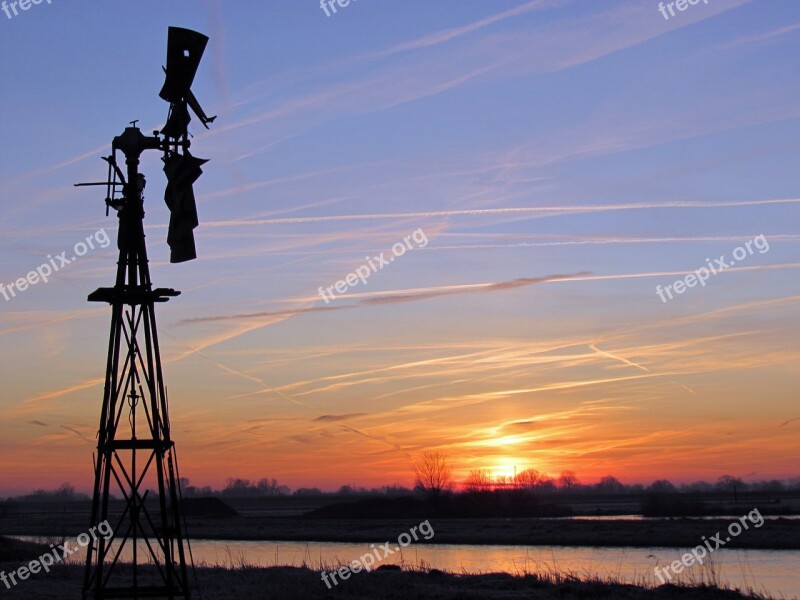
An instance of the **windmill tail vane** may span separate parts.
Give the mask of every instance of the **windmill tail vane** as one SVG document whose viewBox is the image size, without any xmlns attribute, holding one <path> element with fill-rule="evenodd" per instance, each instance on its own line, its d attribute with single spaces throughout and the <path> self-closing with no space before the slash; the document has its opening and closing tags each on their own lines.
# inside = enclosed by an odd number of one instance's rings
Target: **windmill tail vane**
<svg viewBox="0 0 800 600">
<path fill-rule="evenodd" d="M 143 176 L 138 175 L 135 181 L 127 180 L 117 160 L 117 150 L 122 151 L 128 162 L 137 161 L 144 150 L 159 150 L 163 152 L 164 172 L 167 178 L 164 200 L 171 213 L 167 239 L 171 251 L 170 262 L 179 263 L 197 258 L 193 230 L 199 225 L 193 186 L 203 171 L 199 167 L 208 160 L 191 156 L 188 126 L 191 121 L 190 110 L 195 114 L 206 129 L 217 117 L 207 115 L 191 90 L 192 84 L 208 40 L 206 35 L 187 29 L 170 26 L 168 34 L 167 66 L 163 68 L 166 80 L 158 95 L 170 104 L 166 124 L 151 136 L 142 135 L 134 120 L 122 135 L 113 138 L 111 156 L 101 158 L 108 163 L 108 173 L 106 182 L 79 183 L 75 186 L 106 186 L 106 216 L 111 208 L 118 212 L 131 200 L 141 201 L 141 190 L 144 186 Z"/>
</svg>

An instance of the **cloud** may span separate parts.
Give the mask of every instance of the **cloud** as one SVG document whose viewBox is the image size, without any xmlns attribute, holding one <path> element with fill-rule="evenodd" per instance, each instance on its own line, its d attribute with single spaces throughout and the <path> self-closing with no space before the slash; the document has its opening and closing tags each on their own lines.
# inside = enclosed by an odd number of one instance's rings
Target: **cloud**
<svg viewBox="0 0 800 600">
<path fill-rule="evenodd" d="M 73 428 L 62 425 L 59 426 L 59 427 L 72 433 L 73 433 L 79 437 L 83 440 L 89 443 L 93 444 L 94 440 L 87 438 L 84 434 L 77 430 Z"/>
<path fill-rule="evenodd" d="M 313 421 L 320 422 L 336 422 L 367 415 L 367 413 L 348 413 L 350 414 L 334 415 L 323 415 L 313 419 Z"/>
<path fill-rule="evenodd" d="M 400 445 L 387 436 L 369 433 L 365 431 L 346 425 L 340 425 L 341 429 L 373 441 L 376 441 L 386 445 L 397 451 L 402 453 L 407 456 L 409 456 L 408 452 Z"/>
<path fill-rule="evenodd" d="M 294 442 L 302 444 L 313 444 L 316 440 L 315 436 L 299 434 L 297 435 L 293 435 L 288 437 L 287 439 Z"/>
<path fill-rule="evenodd" d="M 743 45 L 768 41 L 772 41 L 774 38 L 782 36 L 800 29 L 800 23 L 796 23 L 767 32 L 749 35 L 740 38 L 734 41 L 721 45 L 719 49 L 726 50 Z"/>
<path fill-rule="evenodd" d="M 523 421 L 517 421 L 503 425 L 502 430 L 509 430 L 523 432 L 542 429 L 546 425 L 538 420 L 525 420 Z"/>
<path fill-rule="evenodd" d="M 267 317 L 291 317 L 302 314 L 310 313 L 334 311 L 354 308 L 354 305 L 343 305 L 341 306 L 323 306 L 275 311 L 268 311 L 221 316 L 199 317 L 181 320 L 180 324 L 186 324 L 202 322 L 248 319 L 255 319 Z"/>
<path fill-rule="evenodd" d="M 618 356 L 610 352 L 599 349 L 595 344 L 590 344 L 589 348 L 601 355 L 616 361 L 622 362 L 624 364 L 628 366 L 632 366 L 641 370 L 648 372 L 650 372 L 650 369 L 634 362 L 623 357 Z"/>
<path fill-rule="evenodd" d="M 787 198 L 785 199 L 769 199 L 742 201 L 689 201 L 649 202 L 618 204 L 579 205 L 562 205 L 527 207 L 499 207 L 495 208 L 397 213 L 386 213 L 335 215 L 285 218 L 232 220 L 204 222 L 203 226 L 207 228 L 256 226 L 362 220 L 414 219 L 441 217 L 498 215 L 503 214 L 542 214 L 546 216 L 556 216 L 565 214 L 675 208 L 679 209 L 694 208 L 702 209 L 800 203 L 800 198 Z"/>
<path fill-rule="evenodd" d="M 421 49 L 444 43 L 489 26 L 506 19 L 539 9 L 552 7 L 568 3 L 563 0 L 559 1 L 553 0 L 534 0 L 464 26 L 439 31 L 411 41 L 396 45 L 381 53 L 381 57 L 403 52 Z"/>
<path fill-rule="evenodd" d="M 35 396 L 26 399 L 12 412 L 15 414 L 24 414 L 36 411 L 38 405 L 42 402 L 56 399 L 75 392 L 85 390 L 104 382 L 103 378 L 92 378 L 77 383 L 73 383 L 59 389 L 43 392 Z"/>
<path fill-rule="evenodd" d="M 359 304 L 391 304 L 424 300 L 445 296 L 460 294 L 502 291 L 524 287 L 536 284 L 582 276 L 590 275 L 589 271 L 580 273 L 551 275 L 535 278 L 521 278 L 497 283 L 483 284 L 479 287 L 464 287 L 453 289 L 445 289 L 407 294 L 399 294 L 387 296 L 362 299 Z"/>
<path fill-rule="evenodd" d="M 503 291 L 536 284 L 588 276 L 591 272 L 579 272 L 571 274 L 557 274 L 534 278 L 521 278 L 495 283 L 471 284 L 456 286 L 447 286 L 439 288 L 428 288 L 423 291 L 403 291 L 398 293 L 373 297 L 362 298 L 355 303 L 337 306 L 320 306 L 305 308 L 276 311 L 269 311 L 221 316 L 198 317 L 181 320 L 181 324 L 232 320 L 253 319 L 268 317 L 291 317 L 303 314 L 350 309 L 360 306 L 376 304 L 382 305 L 425 300 L 445 296 L 470 293 Z"/>
</svg>

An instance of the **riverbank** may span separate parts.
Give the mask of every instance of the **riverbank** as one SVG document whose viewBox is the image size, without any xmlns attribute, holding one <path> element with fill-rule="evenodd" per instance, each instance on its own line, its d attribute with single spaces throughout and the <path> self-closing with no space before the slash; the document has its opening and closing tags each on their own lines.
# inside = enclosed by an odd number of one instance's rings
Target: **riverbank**
<svg viewBox="0 0 800 600">
<path fill-rule="evenodd" d="M 431 543 L 451 544 L 554 546 L 658 547 L 691 548 L 719 532 L 724 532 L 736 519 L 704 519 L 686 518 L 642 520 L 486 519 L 433 519 L 429 521 L 435 533 Z M 189 537 L 194 539 L 271 541 L 381 542 L 391 540 L 420 522 L 407 519 L 356 520 L 336 519 L 283 518 L 254 516 L 215 519 L 194 517 L 189 522 Z M 731 540 L 725 547 L 743 549 L 800 550 L 800 519 L 766 519 L 759 528 L 749 523 L 749 528 Z M 77 519 L 71 520 L 62 518 L 10 521 L 2 522 L 2 533 L 6 535 L 26 535 L 48 537 L 74 537 L 86 530 L 87 522 Z"/>
<path fill-rule="evenodd" d="M 718 532 L 725 532 L 734 519 L 682 519 L 634 521 L 618 520 L 482 519 L 428 519 L 434 531 L 433 543 L 442 544 L 516 545 L 535 546 L 670 547 L 682 548 L 695 546 Z M 354 542 L 371 542 L 391 540 L 420 522 L 406 519 L 384 520 L 268 519 L 251 517 L 220 521 L 197 519 L 190 526 L 190 537 L 209 539 Z M 759 529 L 752 526 L 727 544 L 731 548 L 800 550 L 800 521 L 784 519 L 766 520 Z"/>
<path fill-rule="evenodd" d="M 360 600 L 380 598 L 386 600 L 527 600 L 534 597 L 538 600 L 584 600 L 588 598 L 611 598 L 625 600 L 763 600 L 765 596 L 749 595 L 707 586 L 688 587 L 667 585 L 655 589 L 606 581 L 581 581 L 571 576 L 515 576 L 504 574 L 479 574 L 457 575 L 434 571 L 409 571 L 381 570 L 356 574 L 329 589 L 322 580 L 319 572 L 311 569 L 286 567 L 225 569 L 201 567 L 196 570 L 197 588 L 201 590 L 203 600 L 239 600 L 243 598 L 258 598 L 262 600 L 306 600 L 314 598 Z M 76 596 L 80 593 L 83 571 L 79 565 L 58 565 L 48 574 L 39 574 L 3 592 L 2 598 L 10 600 L 61 600 L 65 595 Z M 12 571 L 18 564 L 0 564 L 0 570 Z"/>
</svg>

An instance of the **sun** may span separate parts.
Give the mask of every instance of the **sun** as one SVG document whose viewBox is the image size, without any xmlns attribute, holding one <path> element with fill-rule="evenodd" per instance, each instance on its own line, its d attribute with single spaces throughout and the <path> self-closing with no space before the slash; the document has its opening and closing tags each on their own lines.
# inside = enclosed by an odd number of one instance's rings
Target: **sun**
<svg viewBox="0 0 800 600">
<path fill-rule="evenodd" d="M 489 468 L 489 473 L 492 478 L 503 478 L 512 479 L 519 473 L 527 468 L 524 461 L 520 459 L 511 457 L 501 457 L 503 458 L 498 458 L 493 466 Z"/>
</svg>

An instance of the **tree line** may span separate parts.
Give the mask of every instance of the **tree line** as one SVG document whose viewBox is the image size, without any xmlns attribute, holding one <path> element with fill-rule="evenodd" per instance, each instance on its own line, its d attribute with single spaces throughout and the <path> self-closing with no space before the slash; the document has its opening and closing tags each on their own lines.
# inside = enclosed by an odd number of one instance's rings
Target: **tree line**
<svg viewBox="0 0 800 600">
<path fill-rule="evenodd" d="M 647 485 L 641 483 L 625 484 L 610 474 L 593 483 L 583 483 L 572 470 L 564 470 L 556 478 L 533 468 L 525 469 L 511 476 L 494 476 L 486 469 L 474 469 L 461 481 L 455 480 L 452 467 L 445 453 L 440 451 L 423 452 L 410 462 L 414 476 L 414 485 L 412 489 L 399 485 L 390 485 L 370 488 L 348 484 L 342 485 L 335 491 L 324 491 L 317 487 L 302 487 L 292 490 L 289 486 L 281 484 L 274 478 L 251 479 L 228 477 L 224 487 L 217 489 L 208 486 L 196 487 L 186 478 L 181 478 L 180 483 L 184 497 L 222 497 L 351 496 L 401 496 L 421 493 L 434 498 L 454 492 L 477 493 L 505 490 L 523 490 L 542 495 L 570 494 L 575 495 L 601 494 L 605 495 L 676 494 L 740 493 L 751 492 L 778 493 L 788 491 L 800 491 L 800 477 L 783 480 L 774 479 L 748 482 L 731 475 L 723 475 L 713 482 L 699 481 L 689 483 L 675 484 L 666 479 L 658 479 Z M 30 494 L 7 499 L 18 501 L 49 501 L 56 502 L 90 500 L 88 495 L 78 492 L 68 482 L 53 490 L 36 490 Z"/>
</svg>

